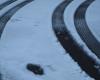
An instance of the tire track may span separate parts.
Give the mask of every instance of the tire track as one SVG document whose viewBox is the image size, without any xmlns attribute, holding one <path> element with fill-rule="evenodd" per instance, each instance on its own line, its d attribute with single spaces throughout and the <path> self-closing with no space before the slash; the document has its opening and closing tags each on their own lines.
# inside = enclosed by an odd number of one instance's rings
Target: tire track
<svg viewBox="0 0 100 80">
<path fill-rule="evenodd" d="M 16 12 L 21 8 L 29 3 L 33 1 L 34 0 L 26 0 L 17 5 L 12 8 L 5 13 L 0 17 L 0 39 L 2 34 L 2 33 L 7 23 Z"/>
<path fill-rule="evenodd" d="M 0 17 L 0 39 L 2 34 L 2 33 L 7 23 L 14 14 L 21 8 L 27 4 L 33 1 L 34 0 L 27 0 L 17 5 L 9 10 Z M 17 0 L 10 0 L 12 1 L 8 1 L 1 5 L 0 4 L 0 9 L 2 9 L 6 6 L 15 1 Z M 2 72 L 0 75 L 0 80 L 2 80 Z"/>
<path fill-rule="evenodd" d="M 0 5 L 0 10 L 12 3 L 18 0 L 9 0 L 5 2 Z"/>
<path fill-rule="evenodd" d="M 78 64 L 87 74 L 93 78 L 97 79 L 95 80 L 100 80 L 100 64 L 98 63 L 97 62 L 94 58 L 90 57 L 87 52 L 83 50 L 73 38 L 69 31 L 68 32 L 67 27 L 64 22 L 64 18 L 63 16 L 65 8 L 70 4 L 72 0 L 66 0 L 60 4 L 55 10 L 52 16 L 52 24 L 53 30 L 56 36 L 61 44 L 65 50 L 65 51 L 69 53 L 69 54 Z"/>
<path fill-rule="evenodd" d="M 89 6 L 94 0 L 87 0 L 81 4 L 77 9 L 74 16 L 74 22 L 76 29 L 79 34 L 81 38 L 86 44 L 91 51 L 100 59 L 100 43 L 95 37 L 90 30 L 88 26 L 86 21 L 85 16 L 87 9 Z"/>
</svg>

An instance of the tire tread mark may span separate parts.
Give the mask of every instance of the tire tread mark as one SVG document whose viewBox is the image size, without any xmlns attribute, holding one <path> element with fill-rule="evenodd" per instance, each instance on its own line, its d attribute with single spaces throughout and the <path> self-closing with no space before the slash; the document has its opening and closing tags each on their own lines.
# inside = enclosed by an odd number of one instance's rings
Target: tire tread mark
<svg viewBox="0 0 100 80">
<path fill-rule="evenodd" d="M 9 0 L 1 4 L 0 5 L 0 10 L 1 10 L 10 4 L 18 0 Z"/>
<path fill-rule="evenodd" d="M 33 1 L 34 0 L 26 0 L 17 5 L 12 8 L 5 13 L 0 17 L 0 39 L 2 34 L 2 33 L 7 23 L 16 12 L 21 8 L 27 4 Z"/>
<path fill-rule="evenodd" d="M 100 80 L 100 65 L 94 58 L 90 57 L 86 51 L 84 51 L 84 49 L 80 47 L 76 41 L 74 40 L 72 36 L 67 29 L 67 27 L 64 22 L 64 18 L 63 16 L 65 8 L 69 5 L 69 2 L 70 4 L 72 0 L 66 0 L 59 5 L 57 7 L 54 11 L 52 17 L 52 27 L 55 34 L 60 43 L 65 50 L 65 51 L 69 53 L 69 54 L 74 60 L 75 61 L 76 61 L 81 68 L 82 69 L 90 76 L 93 78 L 97 79 L 95 80 Z M 98 68 L 96 67 L 94 66 L 98 66 Z"/>
<path fill-rule="evenodd" d="M 86 21 L 85 16 L 87 9 L 92 2 L 96 0 L 88 0 L 84 2 L 77 8 L 77 9 L 74 15 L 74 23 L 77 31 L 81 38 L 86 44 L 89 49 L 99 58 L 100 58 L 100 43 L 95 37 L 90 30 L 88 26 Z"/>
</svg>

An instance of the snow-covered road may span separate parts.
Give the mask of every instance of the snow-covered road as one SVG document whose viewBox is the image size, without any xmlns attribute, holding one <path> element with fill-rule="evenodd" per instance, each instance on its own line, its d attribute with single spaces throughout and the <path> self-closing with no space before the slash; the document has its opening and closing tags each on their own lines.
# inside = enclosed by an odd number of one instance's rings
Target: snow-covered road
<svg viewBox="0 0 100 80">
<path fill-rule="evenodd" d="M 60 44 L 55 35 L 52 29 L 52 15 L 55 9 L 62 1 L 63 0 L 34 0 L 34 1 L 28 4 L 22 8 L 15 14 L 13 16 L 8 22 L 2 34 L 0 42 L 0 72 L 2 75 L 2 80 L 94 80 L 88 76 L 85 72 L 81 70 L 77 63 L 73 61 L 73 60 L 66 52 Z M 29 63 L 38 64 L 42 67 L 44 71 L 44 75 L 41 76 L 37 75 L 34 74 L 26 69 L 26 65 Z M 19 1 L 14 2 L 14 4 L 11 4 L 11 8 L 9 4 L 9 6 L 0 11 L 0 13 L 4 13 L 13 7 L 14 5 L 19 2 L 23 1 L 21 0 L 17 0 Z M 68 17 L 68 19 L 65 19 L 67 25 L 72 25 L 74 24 L 67 21 L 73 21 L 71 20 L 73 19 L 66 15 L 67 11 L 67 8 L 66 11 L 64 15 L 65 18 Z M 72 7 L 75 8 L 79 6 L 82 1 L 76 0 L 71 4 L 75 3 L 74 2 L 78 4 L 74 6 Z M 74 31 L 76 35 L 75 36 L 79 39 L 81 39 L 77 35 L 76 31 Z M 70 27 L 71 30 L 70 31 L 76 30 L 71 28 Z M 74 12 L 74 10 L 70 8 L 72 10 L 73 10 L 71 14 L 70 15 Z M 0 1 L 0 2 L 4 3 L 1 1 Z"/>
</svg>

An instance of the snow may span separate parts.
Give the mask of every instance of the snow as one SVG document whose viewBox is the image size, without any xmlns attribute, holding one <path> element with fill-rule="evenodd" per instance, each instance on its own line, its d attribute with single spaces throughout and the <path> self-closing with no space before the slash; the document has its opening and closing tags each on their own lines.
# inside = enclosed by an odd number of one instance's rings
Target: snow
<svg viewBox="0 0 100 80">
<path fill-rule="evenodd" d="M 79 66 L 75 63 L 69 55 L 65 53 L 64 49 L 61 46 L 57 40 L 52 29 L 52 24 L 51 22 L 52 14 L 56 6 L 57 6 L 63 1 L 61 0 L 35 0 L 18 11 L 11 19 L 7 24 L 1 38 L 0 43 L 0 72 L 1 72 L 3 76 L 3 80 L 67 80 L 93 80 L 81 70 Z M 79 5 L 82 1 L 78 0 L 74 0 L 66 10 L 64 16 L 65 16 L 65 20 L 67 25 L 73 26 L 74 27 L 71 27 L 67 28 L 75 34 L 72 35 L 77 37 L 74 39 L 78 39 L 80 44 L 85 46 L 85 45 L 81 40 L 77 33 L 76 32 L 73 23 L 73 16 L 74 11 Z M 26 69 L 26 65 L 29 63 L 38 64 L 42 66 L 45 72 L 46 73 L 42 76 L 38 76 L 34 74 Z M 2 11 L 2 14 L 6 11 L 12 7 L 16 4 L 18 4 L 21 0 L 18 1 L 13 3 L 1 11 L 0 10 L 0 14 Z"/>
</svg>

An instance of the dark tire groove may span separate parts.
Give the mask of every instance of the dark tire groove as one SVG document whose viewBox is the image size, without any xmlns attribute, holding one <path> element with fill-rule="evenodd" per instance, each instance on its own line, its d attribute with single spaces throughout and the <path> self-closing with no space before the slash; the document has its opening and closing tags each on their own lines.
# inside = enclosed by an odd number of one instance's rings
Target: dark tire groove
<svg viewBox="0 0 100 80">
<path fill-rule="evenodd" d="M 81 38 L 86 44 L 89 49 L 100 59 L 100 43 L 95 37 L 90 30 L 87 24 L 85 17 L 87 9 L 92 2 L 96 0 L 87 0 L 81 4 L 77 9 L 74 16 L 74 23 L 77 31 Z"/>
<path fill-rule="evenodd" d="M 97 79 L 95 80 L 100 80 L 100 65 L 94 58 L 90 57 L 86 51 L 85 52 L 83 48 L 82 50 L 82 46 L 81 48 L 75 40 L 74 40 L 72 36 L 67 29 L 67 27 L 64 22 L 64 18 L 63 16 L 65 8 L 70 4 L 72 0 L 66 0 L 60 4 L 55 10 L 52 16 L 52 24 L 53 30 L 57 38 L 62 46 L 65 50 L 65 51 L 69 53 L 69 54 L 74 60 L 75 61 L 76 61 L 81 68 L 82 69 L 90 76 L 93 78 Z M 97 66 L 99 67 L 94 67 Z"/>
<path fill-rule="evenodd" d="M 0 10 L 12 3 L 18 0 L 9 0 L 1 4 L 0 5 Z"/>
<path fill-rule="evenodd" d="M 7 23 L 11 18 L 19 9 L 23 7 L 29 3 L 33 1 L 34 0 L 26 0 L 17 5 L 12 8 L 5 13 L 0 17 L 0 39 L 2 34 L 2 33 Z"/>
</svg>

